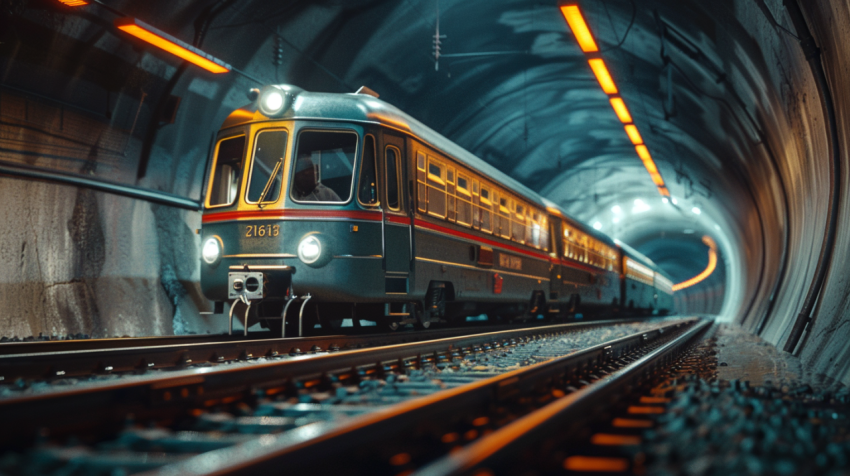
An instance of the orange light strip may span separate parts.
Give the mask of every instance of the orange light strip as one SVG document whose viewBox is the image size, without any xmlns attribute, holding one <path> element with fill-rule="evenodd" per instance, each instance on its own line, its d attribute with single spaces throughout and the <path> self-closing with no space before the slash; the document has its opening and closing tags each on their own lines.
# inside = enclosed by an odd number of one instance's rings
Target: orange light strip
<svg viewBox="0 0 850 476">
<path fill-rule="evenodd" d="M 712 274 L 716 267 L 717 260 L 716 247 L 716 242 L 708 236 L 704 236 L 702 240 L 709 248 L 709 261 L 707 266 L 703 272 L 692 278 L 683 282 L 673 285 L 673 291 L 678 291 L 695 285 L 704 280 Z"/>
<path fill-rule="evenodd" d="M 651 161 L 652 159 L 650 154 L 646 146 L 644 145 L 637 145 L 635 148 L 638 155 L 643 161 Z"/>
<path fill-rule="evenodd" d="M 114 25 L 119 29 L 163 50 L 213 73 L 227 73 L 233 68 L 228 64 L 149 25 L 134 18 L 121 18 L 114 20 Z"/>
<path fill-rule="evenodd" d="M 572 4 L 560 6 L 560 10 L 583 52 L 588 55 L 588 62 L 596 78 L 604 92 L 610 96 L 618 94 L 618 89 L 610 73 L 603 60 L 598 56 L 599 48 L 578 6 Z M 620 121 L 625 124 L 625 130 L 631 142 L 638 147 L 637 151 L 657 188 L 660 195 L 669 197 L 670 193 L 654 162 L 651 157 L 636 126 L 621 96 L 610 97 L 611 105 Z"/>
<path fill-rule="evenodd" d="M 597 52 L 598 48 L 594 39 L 577 5 L 561 6 L 561 11 L 577 40 L 582 51 L 586 53 Z"/>
<path fill-rule="evenodd" d="M 633 144 L 638 145 L 644 144 L 642 138 L 637 128 L 634 124 L 625 125 L 626 132 Z"/>
<path fill-rule="evenodd" d="M 566 458 L 563 464 L 564 469 L 571 471 L 592 472 L 623 472 L 629 469 L 629 460 L 625 458 L 599 457 L 585 456 L 571 456 Z"/>
<path fill-rule="evenodd" d="M 59 2 L 65 4 L 63 5 L 74 7 L 79 6 L 83 6 L 89 4 L 89 2 L 84 0 L 58 0 Z"/>
<path fill-rule="evenodd" d="M 626 123 L 632 123 L 633 121 L 631 116 L 622 98 L 620 97 L 614 97 L 609 100 L 612 106 L 621 122 Z"/>
<path fill-rule="evenodd" d="M 601 58 L 593 58 L 588 60 L 588 61 L 601 87 L 606 94 L 617 94 L 618 90 L 604 62 Z"/>
</svg>

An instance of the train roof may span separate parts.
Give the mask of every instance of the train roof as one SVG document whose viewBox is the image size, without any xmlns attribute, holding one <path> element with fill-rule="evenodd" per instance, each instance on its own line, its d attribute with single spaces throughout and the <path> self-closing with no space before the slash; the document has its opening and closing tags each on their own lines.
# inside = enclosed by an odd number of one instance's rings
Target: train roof
<svg viewBox="0 0 850 476">
<path fill-rule="evenodd" d="M 384 125 L 414 136 L 443 153 L 455 158 L 505 187 L 542 207 L 547 207 L 540 195 L 394 106 L 371 95 L 354 93 L 320 93 L 304 91 L 287 85 L 280 85 L 290 90 L 299 90 L 292 106 L 282 116 L 272 118 L 264 116 L 258 109 L 256 102 L 239 109 L 230 114 L 223 124 L 222 129 L 251 122 L 274 120 L 300 120 L 349 121 Z"/>
</svg>

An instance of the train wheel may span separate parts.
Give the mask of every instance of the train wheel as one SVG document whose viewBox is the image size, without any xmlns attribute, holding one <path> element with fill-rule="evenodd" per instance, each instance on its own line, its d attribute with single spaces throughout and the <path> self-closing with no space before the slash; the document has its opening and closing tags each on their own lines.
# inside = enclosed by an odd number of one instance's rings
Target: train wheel
<svg viewBox="0 0 850 476">
<path fill-rule="evenodd" d="M 414 303 L 411 303 L 409 308 L 414 314 L 416 318 L 413 324 L 414 328 L 418 330 L 422 330 L 430 328 L 432 323 L 430 319 L 431 313 L 423 310 L 421 305 L 418 305 Z"/>
<path fill-rule="evenodd" d="M 430 328 L 432 322 L 428 321 L 423 322 L 421 321 L 416 321 L 418 322 L 414 323 L 414 328 L 423 330 L 426 329 Z"/>
</svg>

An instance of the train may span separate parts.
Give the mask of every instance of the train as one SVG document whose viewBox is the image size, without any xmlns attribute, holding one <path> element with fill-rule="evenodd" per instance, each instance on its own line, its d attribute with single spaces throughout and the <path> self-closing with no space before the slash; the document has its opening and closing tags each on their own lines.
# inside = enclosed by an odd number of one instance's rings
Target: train
<svg viewBox="0 0 850 476">
<path fill-rule="evenodd" d="M 234 314 L 247 327 L 256 323 L 286 335 L 319 325 L 330 330 L 341 326 L 345 319 L 372 321 L 391 330 L 410 324 L 418 328 L 478 315 L 511 321 L 538 318 L 564 319 L 593 315 L 601 316 L 667 314 L 673 309 L 673 292 L 671 278 L 641 253 L 568 216 L 561 208 L 387 102 L 365 86 L 354 93 L 317 93 L 283 83 L 250 90 L 249 104 L 230 113 L 216 135 L 206 175 L 201 233 L 201 289 L 220 314 L 230 302 L 231 333 Z"/>
</svg>

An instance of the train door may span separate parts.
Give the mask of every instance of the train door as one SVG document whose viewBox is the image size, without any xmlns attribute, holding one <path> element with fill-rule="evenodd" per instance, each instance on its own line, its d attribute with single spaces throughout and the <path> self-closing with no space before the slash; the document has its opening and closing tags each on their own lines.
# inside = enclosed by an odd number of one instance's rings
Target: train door
<svg viewBox="0 0 850 476">
<path fill-rule="evenodd" d="M 402 137 L 384 132 L 380 165 L 384 177 L 382 194 L 383 212 L 384 267 L 386 279 L 386 293 L 405 294 L 409 292 L 412 248 L 411 224 L 408 212 L 410 205 L 405 187 L 406 179 L 405 142 Z"/>
<path fill-rule="evenodd" d="M 557 314 L 561 313 L 566 305 L 561 302 L 565 300 L 562 291 L 563 286 L 562 282 L 561 259 L 563 255 L 563 239 L 561 233 L 561 221 L 559 217 L 550 214 L 549 218 L 550 236 L 550 294 L 549 298 L 550 306 L 550 312 Z"/>
</svg>

